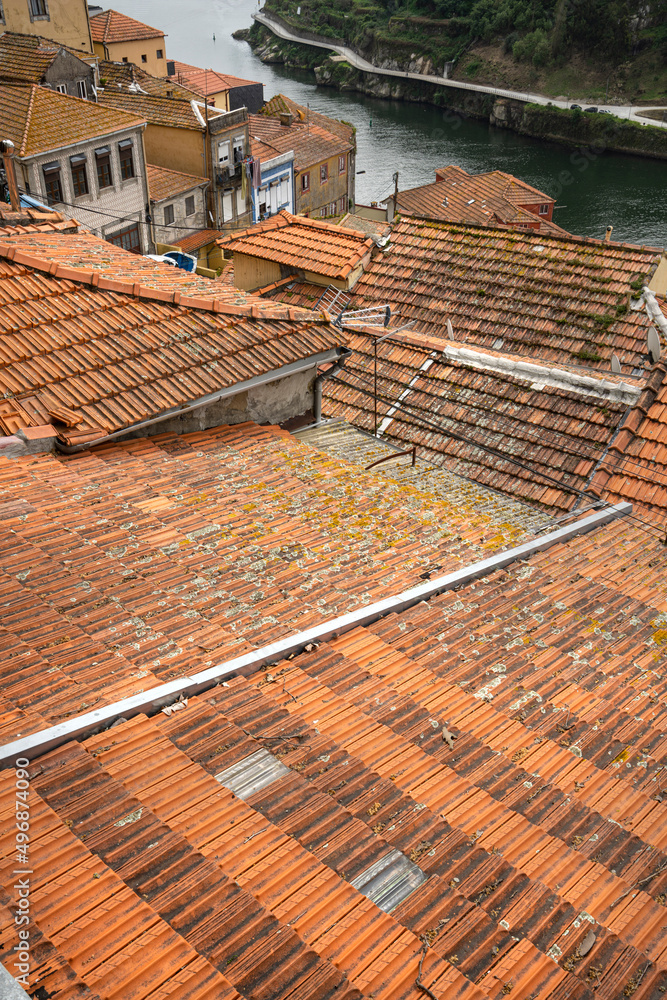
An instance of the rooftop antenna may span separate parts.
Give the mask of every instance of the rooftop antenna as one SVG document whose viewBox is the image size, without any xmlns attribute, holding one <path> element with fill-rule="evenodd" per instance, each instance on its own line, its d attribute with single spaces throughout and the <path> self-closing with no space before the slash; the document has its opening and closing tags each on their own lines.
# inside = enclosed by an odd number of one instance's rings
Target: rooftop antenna
<svg viewBox="0 0 667 1000">
<path fill-rule="evenodd" d="M 660 360 L 661 354 L 661 346 L 658 334 L 654 327 L 650 327 L 647 334 L 647 345 L 648 353 L 652 363 L 655 364 Z"/>
<path fill-rule="evenodd" d="M 620 362 L 616 354 L 614 352 L 611 357 L 611 371 L 616 374 L 621 374 L 621 370 L 622 371 Z"/>
</svg>

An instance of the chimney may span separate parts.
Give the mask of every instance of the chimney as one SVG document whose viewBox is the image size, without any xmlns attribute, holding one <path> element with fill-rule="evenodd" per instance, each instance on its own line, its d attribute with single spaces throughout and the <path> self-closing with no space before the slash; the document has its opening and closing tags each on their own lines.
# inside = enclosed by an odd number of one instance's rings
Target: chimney
<svg viewBox="0 0 667 1000">
<path fill-rule="evenodd" d="M 10 140 L 5 140 L 0 143 L 3 159 L 7 185 L 9 193 L 11 206 L 12 210 L 18 212 L 20 209 L 20 202 L 16 177 L 14 159 L 14 143 Z"/>
<path fill-rule="evenodd" d="M 604 239 L 604 242 L 608 243 L 611 242 L 611 235 L 613 230 L 613 226 L 607 226 Z"/>
<path fill-rule="evenodd" d="M 281 112 L 279 116 L 280 124 L 287 127 L 291 126 L 294 117 L 291 112 Z"/>
</svg>

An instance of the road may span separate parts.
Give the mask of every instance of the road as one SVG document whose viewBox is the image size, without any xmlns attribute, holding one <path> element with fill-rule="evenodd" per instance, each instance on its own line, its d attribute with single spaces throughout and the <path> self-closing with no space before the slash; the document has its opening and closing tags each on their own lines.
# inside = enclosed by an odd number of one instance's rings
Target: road
<svg viewBox="0 0 667 1000">
<path fill-rule="evenodd" d="M 286 27 L 269 14 L 262 10 L 252 15 L 254 19 L 261 23 L 277 36 L 286 40 L 334 51 L 345 58 L 352 66 L 367 73 L 415 80 L 452 88 L 472 91 L 524 102 L 567 109 L 571 106 L 572 101 L 549 98 L 543 95 L 497 88 L 450 79 L 440 76 L 430 75 L 380 68 L 369 62 L 353 50 L 345 46 L 329 42 L 311 40 Z M 619 118 L 633 120 L 640 124 L 649 124 L 641 115 L 650 109 L 644 107 L 597 104 L 598 110 L 607 111 Z M 651 120 L 650 124 L 667 129 L 667 122 Z"/>
</svg>

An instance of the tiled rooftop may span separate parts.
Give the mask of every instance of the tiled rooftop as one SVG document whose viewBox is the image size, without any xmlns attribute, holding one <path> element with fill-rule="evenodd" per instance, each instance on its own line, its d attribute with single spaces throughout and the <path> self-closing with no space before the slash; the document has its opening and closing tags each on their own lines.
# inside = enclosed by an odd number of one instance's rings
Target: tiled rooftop
<svg viewBox="0 0 667 1000">
<path fill-rule="evenodd" d="M 160 166 L 147 164 L 146 167 L 150 196 L 152 200 L 161 201 L 177 196 L 199 186 L 208 185 L 208 178 L 192 175 Z"/>
<path fill-rule="evenodd" d="M 190 253 L 195 251 L 208 244 L 212 244 L 225 235 L 222 231 L 213 229 L 203 229 L 176 241 L 174 244 L 180 246 L 183 251 Z"/>
<path fill-rule="evenodd" d="M 554 199 L 513 176 L 499 170 L 477 175 L 470 175 L 458 166 L 452 165 L 436 170 L 437 182 L 400 192 L 398 200 L 399 212 L 403 215 L 476 225 L 488 225 L 505 224 L 521 228 L 534 227 L 538 232 L 566 236 L 570 235 L 555 223 L 524 208 L 525 204 L 553 206 Z"/>
<path fill-rule="evenodd" d="M 316 121 L 302 121 L 297 118 L 291 126 L 282 125 L 279 119 L 264 114 L 265 108 L 262 113 L 249 115 L 249 128 L 251 137 L 276 148 L 276 154 L 294 151 L 295 156 L 294 163 L 297 170 L 306 169 L 334 156 L 349 152 L 354 145 L 353 140 Z M 334 120 L 324 119 L 331 125 Z"/>
<path fill-rule="evenodd" d="M 344 121 L 330 117 L 301 104 L 282 94 L 278 94 L 265 103 L 260 113 L 262 116 L 275 117 L 286 111 L 294 115 L 295 120 L 320 126 L 327 131 L 354 145 L 355 141 L 355 130 L 353 126 Z"/>
<path fill-rule="evenodd" d="M 190 88 L 183 86 L 168 79 L 153 76 L 132 63 L 128 63 L 100 60 L 99 65 L 99 71 L 100 81 L 104 81 L 98 96 L 104 91 L 126 91 L 132 94 L 143 92 L 154 97 L 170 97 L 176 100 L 186 100 L 199 99 L 199 95 Z"/>
<path fill-rule="evenodd" d="M 138 106 L 124 110 L 120 110 L 77 98 L 35 85 L 1 84 L 0 89 L 0 131 L 4 138 L 14 141 L 16 156 L 26 157 L 132 128 L 145 123 L 145 117 Z"/>
<path fill-rule="evenodd" d="M 153 28 L 122 13 L 112 10 L 107 10 L 90 17 L 90 25 L 93 41 L 105 44 L 111 44 L 153 38 L 164 38 L 164 30 Z"/>
<path fill-rule="evenodd" d="M 0 287 L 4 301 L 0 303 L 0 430 L 11 435 L 17 428 L 56 423 L 61 439 L 69 443 L 93 440 L 214 392 L 340 344 L 346 338 L 325 320 L 324 314 L 298 310 L 245 295 L 222 282 L 212 281 L 126 252 L 88 234 L 70 237 L 39 234 L 0 239 Z"/>
<path fill-rule="evenodd" d="M 14 211 L 9 204 L 0 204 L 0 237 L 14 237 L 18 235 L 43 232 L 48 233 L 62 233 L 75 234 L 79 229 L 79 224 L 76 220 L 67 218 L 59 212 L 48 208 L 38 209 L 25 207 L 21 207 L 18 211 Z"/>
<path fill-rule="evenodd" d="M 426 994 L 441 1000 L 596 1000 L 659 1000 L 667 983 L 664 904 L 667 891 L 667 808 L 660 791 L 664 757 L 667 553 L 639 527 L 622 520 L 471 584 L 344 635 L 247 678 L 235 677 L 171 713 L 122 720 L 112 730 L 50 751 L 30 765 L 33 979 L 55 999 L 161 996 L 192 1000 L 421 1000 Z M 62 673 L 77 664 L 82 684 L 71 700 L 88 702 L 79 631 L 94 619 L 100 645 L 115 628 L 113 666 L 120 673 L 127 655 L 138 662 L 149 612 L 182 646 L 186 635 L 206 634 L 191 615 L 184 631 L 156 582 L 187 595 L 187 581 L 141 547 L 116 554 L 135 566 L 105 607 L 98 588 L 111 585 L 99 550 L 112 542 L 108 526 L 129 518 L 148 540 L 153 517 L 168 515 L 142 487 L 141 464 L 151 465 L 146 481 L 165 490 L 167 463 L 175 474 L 172 504 L 187 506 L 190 482 L 199 495 L 214 453 L 209 433 L 171 443 L 133 442 L 125 466 L 116 449 L 66 463 L 42 459 L 31 468 L 47 485 L 31 487 L 40 502 L 68 514 L 68 574 L 89 572 L 84 598 L 69 604 L 58 560 L 61 527 L 40 541 L 31 511 L 10 520 L 18 547 L 31 543 L 31 572 L 6 580 L 29 598 L 1 623 L 15 656 L 5 664 L 24 670 L 24 715 L 5 702 L 5 732 L 31 726 L 56 708 L 71 682 Z M 14 829 L 6 821 L 2 958 L 9 965 L 14 936 L 11 907 L 16 907 Z M 38 580 L 49 582 L 51 611 L 73 618 L 61 638 L 53 620 L 29 614 Z M 221 467 L 252 495 L 249 466 L 228 455 Z M 2 816 L 15 816 L 15 772 L 2 774 Z M 28 667 L 30 643 L 52 667 L 46 693 L 43 670 Z M 202 577 L 201 557 L 176 544 L 190 572 Z M 79 514 L 96 499 L 100 534 L 87 538 L 92 520 Z M 105 467 L 120 474 L 118 491 L 102 491 Z M 73 477 L 81 477 L 75 505 L 64 502 Z M 261 436 L 253 450 L 256 472 L 264 475 Z M 287 563 L 285 580 L 296 583 L 301 558 Z M 34 626 L 13 638 L 21 614 Z M 318 485 L 333 486 L 330 466 Z M 198 612 L 221 605 L 201 600 Z M 169 456 L 146 454 L 146 445 Z"/>
<path fill-rule="evenodd" d="M 318 274 L 334 279 L 345 279 L 356 268 L 369 262 L 373 241 L 365 233 L 325 222 L 291 215 L 288 211 L 282 211 L 246 230 L 229 235 L 217 242 L 223 249 L 277 262 L 288 267 Z"/>
<path fill-rule="evenodd" d="M 11 32 L 4 32 L 0 37 L 0 78 L 4 80 L 40 83 L 56 57 L 63 50 L 76 54 L 79 59 L 86 55 L 68 48 L 60 43 L 34 35 Z"/>
<path fill-rule="evenodd" d="M 178 61 L 173 61 L 175 72 L 168 77 L 169 81 L 177 82 L 192 89 L 201 96 L 209 96 L 227 90 L 252 85 L 256 81 L 251 81 L 211 69 L 204 69 Z"/>
<path fill-rule="evenodd" d="M 628 408 L 637 401 L 643 383 L 636 379 L 622 383 L 619 377 L 578 379 L 573 372 L 516 364 L 516 359 L 464 349 L 459 345 L 404 334 L 378 344 L 378 427 L 381 434 L 404 447 L 419 445 L 420 453 L 449 471 L 522 500 L 552 508 L 569 509 L 577 503 L 627 415 Z M 354 351 L 341 375 L 324 383 L 323 413 L 342 418 L 366 430 L 374 430 L 374 364 L 373 337 L 362 333 L 351 335 L 348 345 Z"/>
<path fill-rule="evenodd" d="M 416 484 L 399 484 L 312 449 L 279 429 L 240 425 L 180 436 L 174 434 L 104 446 L 70 460 L 43 455 L 23 460 L 0 459 L 0 513 L 5 570 L 0 570 L 4 609 L 0 630 L 3 704 L 23 734 L 80 711 L 82 706 L 110 702 L 217 662 L 422 582 L 422 574 L 434 568 L 450 571 L 525 537 L 524 523 L 512 524 L 506 506 L 480 514 L 458 494 L 449 501 Z"/>
<path fill-rule="evenodd" d="M 108 110 L 117 109 L 140 116 L 150 124 L 206 132 L 206 126 L 203 118 L 204 108 L 201 109 L 201 121 L 190 104 L 194 97 L 176 94 L 172 97 L 152 93 L 148 94 L 137 93 L 107 85 L 98 95 L 98 104 Z M 208 111 L 209 119 L 221 113 L 210 107 Z"/>
<path fill-rule="evenodd" d="M 636 505 L 641 516 L 664 524 L 667 517 L 667 393 L 666 368 L 664 362 L 656 366 L 637 405 L 625 422 L 592 484 L 595 491 L 605 498 L 610 496 L 626 498 Z"/>
<path fill-rule="evenodd" d="M 641 299 L 643 285 L 659 260 L 654 251 L 631 246 L 572 238 L 565 239 L 529 232 L 449 224 L 425 220 L 402 219 L 394 226 L 389 247 L 376 255 L 355 287 L 354 306 L 390 303 L 396 327 L 412 320 L 416 332 L 446 338 L 446 320 L 451 321 L 455 341 L 520 355 L 538 363 L 580 363 L 581 367 L 610 371 L 612 354 L 616 354 L 625 373 L 644 366 L 647 354 L 646 337 L 652 322 Z"/>
</svg>

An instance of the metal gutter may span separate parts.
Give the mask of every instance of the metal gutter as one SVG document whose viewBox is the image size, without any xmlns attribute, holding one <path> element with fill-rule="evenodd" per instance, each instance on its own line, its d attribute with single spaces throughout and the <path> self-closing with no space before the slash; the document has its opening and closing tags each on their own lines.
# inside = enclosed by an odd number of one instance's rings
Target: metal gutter
<svg viewBox="0 0 667 1000">
<path fill-rule="evenodd" d="M 338 362 L 341 357 L 346 358 L 348 349 L 343 347 L 336 347 L 329 350 L 289 364 L 277 369 L 238 383 L 202 397 L 192 403 L 172 408 L 156 417 L 145 420 L 94 440 L 76 445 L 67 445 L 56 438 L 56 447 L 59 452 L 69 455 L 74 454 L 137 432 L 145 428 L 187 413 L 207 405 L 243 392 L 298 373 L 331 361 Z"/>
<path fill-rule="evenodd" d="M 604 509 L 575 523 L 430 581 L 328 621 L 301 633 L 297 633 L 198 673 L 178 679 L 71 719 L 0 747 L 0 764 L 8 764 L 19 758 L 33 759 L 69 741 L 80 739 L 107 728 L 120 719 L 127 719 L 141 713 L 149 715 L 178 700 L 205 692 L 232 676 L 252 674 L 265 664 L 277 662 L 294 653 L 302 652 L 307 645 L 327 641 L 360 626 L 371 624 L 386 615 L 403 611 L 440 593 L 460 587 L 517 561 L 591 531 L 632 512 L 632 505 L 624 502 Z"/>
</svg>

